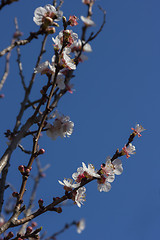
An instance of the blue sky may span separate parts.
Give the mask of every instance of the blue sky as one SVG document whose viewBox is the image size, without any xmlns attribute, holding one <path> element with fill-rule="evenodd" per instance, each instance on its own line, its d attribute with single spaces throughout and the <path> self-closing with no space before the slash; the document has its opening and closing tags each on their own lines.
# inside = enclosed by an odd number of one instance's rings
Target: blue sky
<svg viewBox="0 0 160 240">
<path fill-rule="evenodd" d="M 160 178 L 159 171 L 160 167 L 159 146 L 159 127 L 160 117 L 159 108 L 160 70 L 159 66 L 160 46 L 160 30 L 159 26 L 160 18 L 159 14 L 160 2 L 156 0 L 97 0 L 93 10 L 93 19 L 96 24 L 93 31 L 97 30 L 102 21 L 102 15 L 96 5 L 101 5 L 107 12 L 106 24 L 100 35 L 91 44 L 94 52 L 88 54 L 89 60 L 78 66 L 73 81 L 75 90 L 73 94 L 67 93 L 59 104 L 58 109 L 61 113 L 68 115 L 75 124 L 74 132 L 70 138 L 51 140 L 44 134 L 40 141 L 40 146 L 46 149 L 46 153 L 41 158 L 42 166 L 49 162 L 51 166 L 47 171 L 47 176 L 42 181 L 37 195 L 38 199 L 42 197 L 47 205 L 52 201 L 53 196 L 62 196 L 64 192 L 57 180 L 61 180 L 65 177 L 70 177 L 83 162 L 94 164 L 97 169 L 108 155 L 112 156 L 117 148 L 122 148 L 127 141 L 132 127 L 139 122 L 147 131 L 143 132 L 143 137 L 135 139 L 136 155 L 128 159 L 122 158 L 124 169 L 122 176 L 117 176 L 110 193 L 98 193 L 96 182 L 90 183 L 87 187 L 86 201 L 80 210 L 77 206 L 64 206 L 62 214 L 49 213 L 38 218 L 37 222 L 48 232 L 48 236 L 62 228 L 65 224 L 84 217 L 86 221 L 86 229 L 81 235 L 77 235 L 76 231 L 69 229 L 65 235 L 61 235 L 56 239 L 81 239 L 85 240 L 98 238 L 114 240 L 118 238 L 125 240 L 148 240 L 152 238 L 158 238 L 160 234 L 159 226 L 160 220 Z M 37 31 L 38 27 L 32 20 L 35 8 L 42 6 L 52 1 L 25 1 L 21 0 L 6 7 L 0 12 L 1 26 L 1 50 L 9 45 L 14 29 L 14 16 L 18 18 L 20 30 L 24 33 L 23 38 L 27 37 L 30 31 Z M 2 91 L 6 97 L 0 101 L 1 115 L 0 137 L 1 141 L 0 153 L 2 154 L 6 147 L 6 140 L 3 133 L 7 129 L 12 129 L 24 94 L 21 86 L 16 63 L 16 52 L 14 49 L 11 58 L 10 74 Z M 29 82 L 43 38 L 39 36 L 39 41 L 33 39 L 32 43 L 21 48 L 25 80 Z M 12 156 L 11 166 L 8 181 L 12 182 L 18 190 L 20 184 L 20 177 L 17 172 L 17 166 L 26 162 L 28 158 L 21 153 L 19 149 Z M 65 0 L 62 9 L 66 17 L 73 15 L 81 16 L 86 14 L 86 7 L 78 0 Z M 39 92 L 45 81 L 45 77 L 37 76 L 31 99 L 40 97 Z M 42 60 L 50 60 L 54 53 L 51 38 L 47 42 L 47 52 Z M 79 34 L 82 25 L 80 21 L 79 25 L 73 30 Z M 2 76 L 4 67 L 4 58 L 0 58 Z M 31 147 L 30 141 L 26 141 L 23 145 L 27 148 Z M 23 121 L 29 116 L 29 111 Z"/>
</svg>

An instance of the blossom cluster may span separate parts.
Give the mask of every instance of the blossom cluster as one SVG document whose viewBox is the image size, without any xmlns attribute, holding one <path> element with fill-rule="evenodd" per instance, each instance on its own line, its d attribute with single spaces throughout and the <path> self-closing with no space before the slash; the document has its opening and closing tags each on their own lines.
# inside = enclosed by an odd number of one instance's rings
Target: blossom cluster
<svg viewBox="0 0 160 240">
<path fill-rule="evenodd" d="M 55 38 L 52 38 L 55 52 L 51 60 L 51 64 L 49 61 L 42 62 L 37 68 L 33 69 L 35 73 L 47 74 L 51 75 L 51 84 L 56 83 L 57 87 L 61 90 L 65 89 L 72 93 L 70 82 L 66 78 L 70 70 L 75 70 L 78 63 L 87 60 L 87 56 L 82 54 L 82 52 L 91 52 L 92 50 L 90 44 L 85 42 L 78 39 L 78 35 L 71 30 L 67 29 L 68 26 L 75 26 L 78 24 L 76 16 L 70 16 L 68 22 L 64 16 L 62 21 L 66 23 L 63 31 L 62 29 Z M 55 30 L 51 31 L 49 30 L 51 26 L 60 26 L 54 21 L 61 21 L 63 14 L 63 12 L 59 10 L 56 10 L 54 6 L 48 4 L 44 7 L 40 7 L 35 10 L 33 20 L 36 24 L 41 26 L 43 29 L 49 33 L 55 33 Z M 91 19 L 81 16 L 81 20 L 83 21 L 85 25 L 90 26 L 94 25 L 94 23 Z"/>
<path fill-rule="evenodd" d="M 72 179 L 64 179 L 63 182 L 59 181 L 60 184 L 64 186 L 64 188 L 67 192 L 70 191 L 72 192 L 72 199 L 78 207 L 82 207 L 81 206 L 85 200 L 85 195 L 86 189 L 84 186 L 87 181 L 91 180 L 96 179 L 98 184 L 98 190 L 101 192 L 106 192 L 110 191 L 111 187 L 111 183 L 115 180 L 115 175 L 121 175 L 123 171 L 123 168 L 121 160 L 117 158 L 111 159 L 113 158 L 107 157 L 106 162 L 102 164 L 101 163 L 101 168 L 100 170 L 96 170 L 95 168 L 92 164 L 88 164 L 88 168 L 84 162 L 82 162 L 82 167 L 79 167 L 76 172 L 72 174 Z M 119 156 L 123 156 L 124 154 L 129 159 L 130 155 L 135 153 L 135 146 L 131 144 L 133 143 L 129 143 L 124 146 L 119 154 Z M 135 128 L 133 133 L 135 135 L 139 135 L 145 129 L 138 124 L 137 124 Z"/>
</svg>

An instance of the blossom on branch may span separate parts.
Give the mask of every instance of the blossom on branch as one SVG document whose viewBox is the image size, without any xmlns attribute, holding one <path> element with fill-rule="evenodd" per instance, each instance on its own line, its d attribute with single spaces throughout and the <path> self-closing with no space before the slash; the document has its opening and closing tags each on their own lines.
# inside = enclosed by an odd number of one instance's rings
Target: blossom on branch
<svg viewBox="0 0 160 240">
<path fill-rule="evenodd" d="M 86 188 L 84 187 L 79 188 L 76 192 L 76 196 L 75 194 L 74 200 L 78 207 L 81 207 L 81 203 L 82 205 L 85 200 L 86 202 L 85 197 Z"/>
<path fill-rule="evenodd" d="M 81 234 L 80 233 L 85 229 L 85 219 L 81 219 L 78 223 L 77 221 L 76 227 L 77 225 L 77 233 Z"/>
<path fill-rule="evenodd" d="M 36 24 L 40 26 L 41 25 L 46 23 L 47 21 L 47 25 L 53 25 L 53 21 L 57 21 L 61 20 L 63 13 L 63 12 L 59 10 L 57 11 L 55 7 L 53 5 L 47 4 L 47 5 L 43 7 L 39 7 L 35 9 L 34 14 L 33 20 Z"/>
<path fill-rule="evenodd" d="M 73 183 L 73 180 L 71 179 L 64 179 L 62 183 L 59 179 L 58 182 L 62 185 L 63 185 L 65 190 L 67 191 L 71 191 L 74 187 L 75 188 L 79 187 L 80 184 L 78 183 Z"/>
<path fill-rule="evenodd" d="M 89 178 L 95 177 L 96 178 L 100 178 L 100 176 L 101 175 L 97 174 L 97 172 L 94 167 L 93 164 L 88 164 L 88 167 L 86 166 L 84 162 L 82 162 L 83 170 L 86 177 Z"/>
<path fill-rule="evenodd" d="M 109 192 L 111 188 L 111 184 L 109 183 L 109 179 L 105 177 L 102 175 L 100 179 L 97 180 L 98 184 L 98 189 L 100 192 L 104 191 L 105 192 Z"/>
<path fill-rule="evenodd" d="M 82 42 L 84 44 L 83 49 L 83 51 L 88 52 L 92 52 L 92 49 L 90 44 L 89 43 L 85 43 L 85 42 L 80 40 L 79 38 L 78 41 L 74 42 L 71 46 L 71 50 L 72 52 L 76 51 L 80 51 L 82 47 Z"/>
<path fill-rule="evenodd" d="M 60 59 L 59 64 L 62 69 L 66 68 L 70 70 L 75 70 L 76 68 L 76 64 L 75 64 L 73 59 L 71 59 L 69 55 L 71 51 L 69 47 L 68 49 L 67 46 L 63 51 L 60 56 Z M 56 58 L 55 54 L 52 58 L 52 64 L 54 64 L 56 59 Z"/>
<path fill-rule="evenodd" d="M 141 126 L 142 125 L 136 124 L 135 128 L 131 128 L 134 132 L 136 136 L 137 134 L 139 138 L 140 137 L 142 136 L 141 133 L 142 132 L 146 130 Z"/>
<path fill-rule="evenodd" d="M 42 73 L 40 74 L 52 73 L 52 67 L 49 62 L 50 61 L 46 61 L 38 65 L 38 67 L 34 68 L 34 73 Z"/>
<path fill-rule="evenodd" d="M 125 154 L 128 159 L 130 156 L 129 154 L 135 154 L 135 150 L 136 150 L 134 145 L 131 144 L 133 143 L 129 143 L 129 145 L 127 146 L 125 145 L 122 149 L 122 153 L 124 156 Z"/>
<path fill-rule="evenodd" d="M 108 156 L 106 160 L 106 163 L 103 165 L 102 163 L 101 168 L 103 173 L 107 175 L 108 173 L 111 174 L 121 175 L 123 171 L 122 163 L 120 159 L 115 159 L 115 160 L 111 162 L 111 158 Z"/>
<path fill-rule="evenodd" d="M 61 49 L 64 43 L 65 47 L 69 47 L 73 44 L 78 40 L 78 36 L 76 32 L 75 34 L 72 30 L 63 30 L 59 32 L 59 36 L 58 34 L 55 39 L 53 37 L 52 39 L 54 43 L 54 46 L 59 49 Z"/>
<path fill-rule="evenodd" d="M 92 164 L 88 164 L 88 167 L 86 166 L 84 162 L 82 162 L 82 167 L 80 167 L 76 170 L 78 171 L 72 174 L 72 178 L 77 182 L 82 182 L 80 181 L 84 178 L 92 179 L 93 177 L 97 178 L 101 178 L 100 177 L 99 173 L 98 175 L 97 172 Z"/>
<path fill-rule="evenodd" d="M 70 119 L 68 116 L 60 116 L 58 113 L 56 114 L 57 116 L 55 120 L 53 125 L 49 124 L 48 125 L 47 136 L 49 136 L 52 140 L 56 140 L 59 135 L 62 138 L 67 136 L 67 138 L 68 136 L 69 138 L 73 131 L 74 124 Z"/>
</svg>

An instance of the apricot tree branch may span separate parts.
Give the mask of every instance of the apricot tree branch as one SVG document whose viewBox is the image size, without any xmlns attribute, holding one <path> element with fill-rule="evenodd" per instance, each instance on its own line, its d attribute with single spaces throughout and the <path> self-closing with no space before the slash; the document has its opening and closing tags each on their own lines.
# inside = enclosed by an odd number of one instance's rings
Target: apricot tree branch
<svg viewBox="0 0 160 240">
<path fill-rule="evenodd" d="M 29 43 L 35 38 L 37 39 L 38 37 L 38 35 L 42 35 L 44 34 L 44 30 L 41 29 L 36 32 L 31 32 L 29 37 L 27 39 L 16 41 L 6 48 L 1 51 L 0 53 L 0 57 L 6 54 L 6 53 L 11 51 L 14 47 L 22 45 L 25 45 Z"/>
</svg>

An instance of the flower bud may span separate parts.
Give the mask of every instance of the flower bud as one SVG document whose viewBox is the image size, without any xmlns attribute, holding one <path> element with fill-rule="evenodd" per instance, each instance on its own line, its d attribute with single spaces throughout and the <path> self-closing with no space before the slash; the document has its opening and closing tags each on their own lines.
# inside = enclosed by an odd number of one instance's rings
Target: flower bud
<svg viewBox="0 0 160 240">
<path fill-rule="evenodd" d="M 13 191 L 12 196 L 17 198 L 18 196 L 18 192 L 14 192 Z"/>
<path fill-rule="evenodd" d="M 68 25 L 72 26 L 76 26 L 78 24 L 77 20 L 78 18 L 74 15 L 75 16 L 70 16 L 69 18 Z"/>
<path fill-rule="evenodd" d="M 26 230 L 26 233 L 31 233 L 33 230 L 34 229 L 30 226 L 28 226 Z"/>
<path fill-rule="evenodd" d="M 23 33 L 19 31 L 17 31 L 13 34 L 13 38 L 18 38 L 23 35 Z"/>
<path fill-rule="evenodd" d="M 49 34 L 54 34 L 56 31 L 54 27 L 47 27 L 46 32 Z"/>
<path fill-rule="evenodd" d="M 44 26 L 45 28 L 53 24 L 53 19 L 49 17 L 45 17 L 44 24 Z"/>
<path fill-rule="evenodd" d="M 62 208 L 60 207 L 57 208 L 57 213 L 61 213 L 62 212 Z"/>
<path fill-rule="evenodd" d="M 18 170 L 22 173 L 24 173 L 24 166 L 22 165 L 21 164 L 18 168 Z"/>
<path fill-rule="evenodd" d="M 52 25 L 56 27 L 59 27 L 59 24 L 55 22 L 54 21 Z"/>
<path fill-rule="evenodd" d="M 4 94 L 0 94 L 0 98 L 4 98 L 6 96 Z"/>
<path fill-rule="evenodd" d="M 38 155 L 44 154 L 45 152 L 45 150 L 43 148 L 39 150 Z"/>
<path fill-rule="evenodd" d="M 36 222 L 32 222 L 31 224 L 32 228 L 36 227 L 37 225 L 37 223 Z"/>
<path fill-rule="evenodd" d="M 5 221 L 3 217 L 1 215 L 0 217 L 0 228 L 4 223 Z"/>
<path fill-rule="evenodd" d="M 41 199 L 39 199 L 38 202 L 40 208 L 44 207 L 43 206 L 43 202 L 45 202 Z"/>
<path fill-rule="evenodd" d="M 27 168 L 25 171 L 25 172 L 28 176 L 29 174 L 31 170 L 32 169 Z"/>
</svg>

